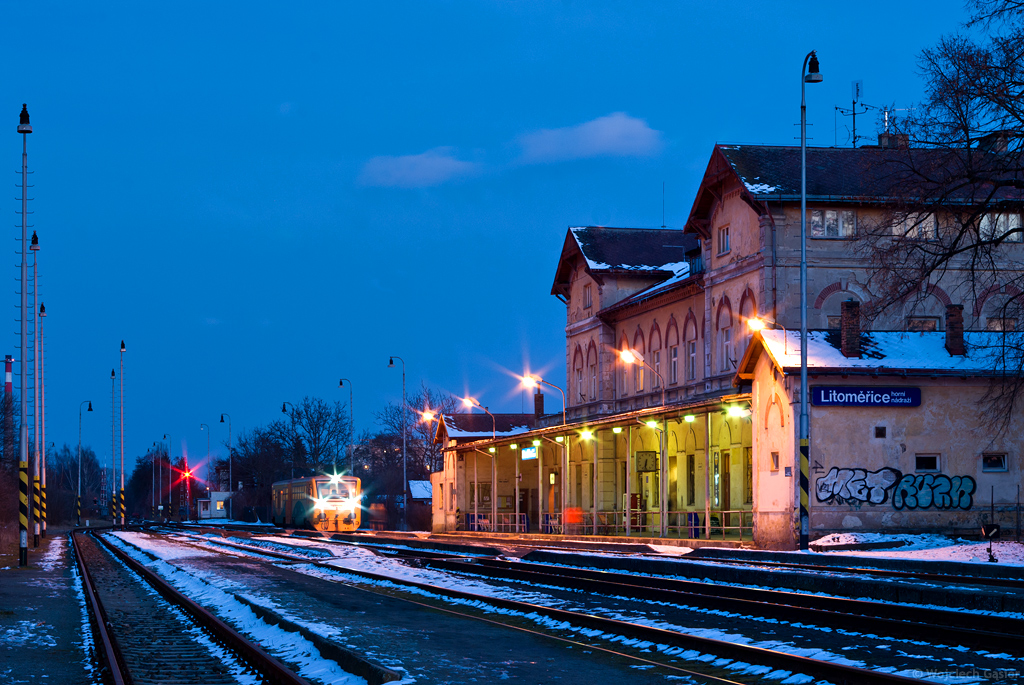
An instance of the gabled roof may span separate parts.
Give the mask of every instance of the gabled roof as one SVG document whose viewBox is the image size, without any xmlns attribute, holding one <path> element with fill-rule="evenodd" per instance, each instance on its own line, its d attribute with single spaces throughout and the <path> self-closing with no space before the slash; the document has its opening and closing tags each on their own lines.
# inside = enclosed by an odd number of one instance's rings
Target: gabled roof
<svg viewBox="0 0 1024 685">
<path fill-rule="evenodd" d="M 687 252 L 695 252 L 700 247 L 696 238 L 678 229 L 622 228 L 589 226 L 569 228 L 560 258 L 551 294 L 567 295 L 572 257 L 581 257 L 588 272 L 595 277 L 605 273 L 630 273 L 662 279 L 672 277 L 686 265 L 685 256 Z"/>
<path fill-rule="evenodd" d="M 951 355 L 945 347 L 946 337 L 945 332 L 890 332 L 874 331 L 861 333 L 861 356 L 848 358 L 841 353 L 840 330 L 808 331 L 807 365 L 815 373 L 872 372 L 884 375 L 908 373 L 915 375 L 954 374 L 986 376 L 994 373 L 1005 333 L 978 331 L 964 333 L 967 355 Z M 767 353 L 775 367 L 784 372 L 798 372 L 801 364 L 799 331 L 765 330 L 756 332 L 737 369 L 737 379 L 752 380 L 756 362 L 762 354 Z"/>
<path fill-rule="evenodd" d="M 472 414 L 456 413 L 442 415 L 437 427 L 435 435 L 435 442 L 445 442 L 449 439 L 455 439 L 461 441 L 491 438 L 493 433 L 498 436 L 508 436 L 526 432 L 535 426 L 536 420 L 535 414 L 493 413 L 494 421 L 489 414 Z"/>
</svg>

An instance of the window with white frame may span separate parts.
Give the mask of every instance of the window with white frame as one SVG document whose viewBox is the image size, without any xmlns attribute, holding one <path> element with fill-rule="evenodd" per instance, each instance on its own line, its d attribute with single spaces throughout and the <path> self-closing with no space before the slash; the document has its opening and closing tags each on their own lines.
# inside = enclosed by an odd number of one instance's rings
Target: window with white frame
<svg viewBox="0 0 1024 685">
<path fill-rule="evenodd" d="M 720 371 L 728 371 L 732 368 L 731 363 L 733 347 L 732 330 L 732 326 L 727 326 L 719 330 L 720 350 Z"/>
<path fill-rule="evenodd" d="M 687 342 L 688 350 L 686 364 L 687 362 L 686 376 L 688 380 L 695 380 L 696 376 L 695 374 L 697 353 L 697 347 L 695 339 Z"/>
<path fill-rule="evenodd" d="M 718 229 L 718 254 L 723 254 L 730 251 L 730 227 L 727 225 Z"/>
<path fill-rule="evenodd" d="M 590 398 L 592 401 L 597 399 L 597 365 L 596 362 L 591 364 L 590 369 Z"/>
<path fill-rule="evenodd" d="M 940 469 L 940 454 L 915 454 L 915 472 L 938 472 Z"/>
<path fill-rule="evenodd" d="M 670 383 L 674 384 L 678 382 L 678 353 L 679 349 L 677 345 L 671 347 L 670 352 Z"/>
<path fill-rule="evenodd" d="M 1005 453 L 986 453 L 982 455 L 982 472 L 1004 472 L 1008 471 L 1007 456 Z"/>
<path fill-rule="evenodd" d="M 901 222 L 894 224 L 893 229 L 894 235 L 917 240 L 933 240 L 938 238 L 938 229 L 935 215 L 928 213 L 910 213 Z"/>
<path fill-rule="evenodd" d="M 811 230 L 810 234 L 812 238 L 846 238 L 853 237 L 856 233 L 856 212 L 852 210 L 811 210 Z"/>
<path fill-rule="evenodd" d="M 652 383 L 653 387 L 656 388 L 660 387 L 661 359 L 660 350 L 658 350 L 653 353 L 653 363 L 654 375 Z"/>
<path fill-rule="evenodd" d="M 642 393 L 644 388 L 643 369 L 643 365 L 638 361 L 633 363 L 633 377 L 634 393 Z"/>
<path fill-rule="evenodd" d="M 592 295 L 591 286 L 592 285 L 588 284 L 584 286 L 583 299 L 584 299 L 583 308 L 590 308 L 592 305 Z"/>
<path fill-rule="evenodd" d="M 986 214 L 982 216 L 979 226 L 980 237 L 984 240 L 992 240 L 1001 239 L 1005 242 L 1022 242 L 1021 215 L 1014 213 L 1001 213 L 997 214 Z"/>
<path fill-rule="evenodd" d="M 586 401 L 586 396 L 584 384 L 583 369 L 582 367 L 577 367 L 575 371 L 576 373 L 576 385 L 578 396 L 578 400 L 581 404 Z"/>
</svg>

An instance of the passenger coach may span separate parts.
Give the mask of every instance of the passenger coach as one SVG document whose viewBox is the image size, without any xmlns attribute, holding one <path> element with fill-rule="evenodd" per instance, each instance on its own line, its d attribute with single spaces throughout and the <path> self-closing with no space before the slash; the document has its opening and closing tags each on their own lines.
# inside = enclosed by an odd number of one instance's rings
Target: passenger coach
<svg viewBox="0 0 1024 685">
<path fill-rule="evenodd" d="M 273 508 L 273 524 L 281 526 L 288 526 L 334 532 L 344 532 L 359 529 L 361 522 L 361 486 L 359 478 L 347 476 L 328 476 L 324 475 L 275 482 L 272 486 Z"/>
</svg>

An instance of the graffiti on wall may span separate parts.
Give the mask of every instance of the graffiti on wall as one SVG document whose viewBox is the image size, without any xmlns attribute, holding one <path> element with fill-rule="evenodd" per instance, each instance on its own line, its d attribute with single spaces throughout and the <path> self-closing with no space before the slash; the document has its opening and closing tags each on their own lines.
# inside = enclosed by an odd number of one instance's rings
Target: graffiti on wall
<svg viewBox="0 0 1024 685">
<path fill-rule="evenodd" d="M 833 468 L 826 475 L 816 479 L 815 488 L 817 501 L 838 504 L 861 502 L 859 503 L 883 504 L 888 500 L 890 488 L 900 480 L 901 473 L 892 468 L 883 468 L 872 472 L 857 468 Z"/>
<path fill-rule="evenodd" d="M 947 476 L 943 474 L 904 474 L 892 468 L 883 468 L 873 472 L 858 468 L 834 468 L 815 481 L 815 495 L 819 502 L 834 504 L 884 504 L 891 496 L 894 509 L 923 509 L 927 508 L 968 510 L 972 507 L 976 483 L 971 476 Z"/>
<path fill-rule="evenodd" d="M 971 476 L 947 476 L 943 474 L 923 474 L 913 475 L 909 474 L 902 476 L 893 493 L 893 506 L 897 509 L 910 509 L 934 507 L 940 509 L 970 509 L 972 505 L 972 497 L 977 485 Z"/>
</svg>

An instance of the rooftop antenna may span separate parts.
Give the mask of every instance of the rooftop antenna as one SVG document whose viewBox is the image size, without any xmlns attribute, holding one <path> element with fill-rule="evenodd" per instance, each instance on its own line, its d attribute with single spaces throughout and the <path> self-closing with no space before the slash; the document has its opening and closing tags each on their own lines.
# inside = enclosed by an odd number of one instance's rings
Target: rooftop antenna
<svg viewBox="0 0 1024 685">
<path fill-rule="evenodd" d="M 665 215 L 665 183 L 663 180 L 663 221 L 661 227 L 662 229 L 666 228 Z"/>
<path fill-rule="evenodd" d="M 843 115 L 852 117 L 852 147 L 857 148 L 858 137 L 856 131 L 856 118 L 858 114 L 863 114 L 872 109 L 878 109 L 877 107 L 865 104 L 862 100 L 864 92 L 863 80 L 851 81 L 851 98 L 852 96 L 851 108 L 835 107 L 835 110 Z M 858 112 L 858 107 L 863 108 Z"/>
</svg>

